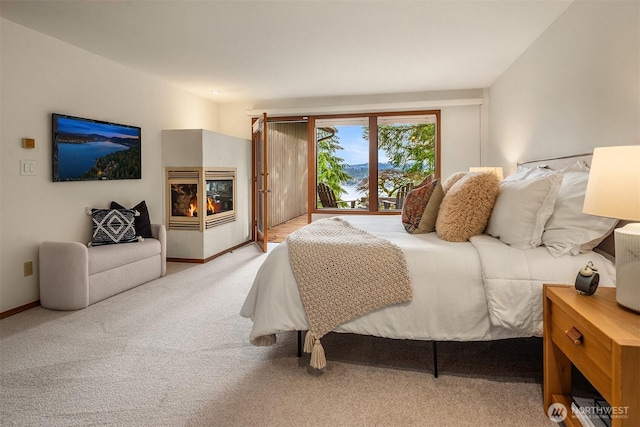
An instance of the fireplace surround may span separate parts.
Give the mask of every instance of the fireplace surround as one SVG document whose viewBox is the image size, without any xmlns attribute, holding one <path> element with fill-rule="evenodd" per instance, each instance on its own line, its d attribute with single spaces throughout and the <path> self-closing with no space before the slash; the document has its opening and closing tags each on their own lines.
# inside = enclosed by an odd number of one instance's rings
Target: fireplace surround
<svg viewBox="0 0 640 427">
<path fill-rule="evenodd" d="M 252 177 L 251 160 L 252 146 L 250 140 L 201 129 L 172 129 L 162 131 L 162 169 L 159 174 L 162 184 L 164 224 L 167 230 L 167 259 L 173 261 L 202 263 L 221 255 L 251 240 L 251 182 Z M 172 184 L 192 185 L 188 187 L 174 187 L 174 191 L 184 193 L 182 198 L 190 201 L 180 200 L 180 209 L 190 208 L 193 203 L 196 209 L 190 218 L 183 210 L 172 211 Z M 212 197 L 218 206 L 211 215 L 201 215 L 207 211 L 206 202 Z M 228 187 L 228 180 L 232 180 L 232 189 L 230 198 Z M 206 181 L 222 181 L 218 184 L 211 184 Z"/>
<path fill-rule="evenodd" d="M 236 168 L 208 167 L 166 167 L 165 172 L 167 193 L 165 198 L 167 205 L 166 207 L 168 230 L 194 230 L 203 231 L 224 224 L 236 221 L 236 211 L 235 207 L 236 193 Z"/>
</svg>

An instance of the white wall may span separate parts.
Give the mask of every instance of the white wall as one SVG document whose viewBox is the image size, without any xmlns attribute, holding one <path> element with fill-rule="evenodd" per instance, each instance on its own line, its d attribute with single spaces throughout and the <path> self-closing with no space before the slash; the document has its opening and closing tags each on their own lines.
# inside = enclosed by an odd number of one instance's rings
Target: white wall
<svg viewBox="0 0 640 427">
<path fill-rule="evenodd" d="M 480 126 L 481 114 L 480 116 L 481 106 L 475 105 L 464 106 L 446 107 L 441 109 L 441 176 L 445 178 L 458 171 L 467 171 L 470 166 L 480 166 L 481 127 Z"/>
<path fill-rule="evenodd" d="M 251 117 L 247 112 L 252 108 L 253 104 L 249 103 L 233 103 L 231 104 L 221 104 L 219 107 L 219 113 L 220 125 L 219 132 L 229 135 L 247 139 L 252 139 L 251 131 L 252 121 Z"/>
<path fill-rule="evenodd" d="M 505 172 L 515 170 L 515 162 L 588 152 L 599 146 L 628 145 L 640 143 L 640 1 L 576 1 L 552 25 L 490 88 L 489 115 L 489 137 L 488 152 L 481 155 L 490 163 L 505 167 Z"/>
<path fill-rule="evenodd" d="M 38 247 L 43 240 L 64 240 L 85 241 L 89 240 L 91 224 L 84 207 L 107 207 L 112 199 L 126 206 L 131 206 L 144 199 L 148 204 L 152 222 L 163 223 L 163 172 L 161 162 L 161 129 L 204 128 L 218 131 L 218 106 L 214 103 L 187 93 L 163 82 L 9 21 L 2 19 L 0 23 L 0 85 L 2 92 L 0 107 L 1 131 L 0 169 L 1 207 L 0 238 L 0 312 L 38 300 Z M 53 183 L 51 177 L 51 116 L 53 112 L 139 126 L 142 130 L 142 179 L 105 182 L 71 182 Z M 36 160 L 37 176 L 19 176 L 20 159 Z M 21 140 L 26 137 L 36 139 L 36 148 L 32 150 L 21 149 Z M 23 277 L 24 261 L 34 261 L 34 276 Z"/>
</svg>

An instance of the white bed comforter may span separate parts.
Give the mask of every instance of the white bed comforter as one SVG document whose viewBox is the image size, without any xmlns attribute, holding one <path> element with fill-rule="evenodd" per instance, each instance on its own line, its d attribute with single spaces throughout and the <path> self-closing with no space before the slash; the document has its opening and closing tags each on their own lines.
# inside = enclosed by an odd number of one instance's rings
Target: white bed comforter
<svg viewBox="0 0 640 427">
<path fill-rule="evenodd" d="M 401 248 L 405 255 L 413 288 L 413 301 L 382 308 L 341 325 L 334 331 L 401 339 L 452 341 L 473 341 L 542 335 L 542 283 L 573 283 L 578 270 L 591 260 L 599 269 L 601 286 L 614 286 L 614 269 L 610 262 L 600 255 L 592 252 L 586 254 L 554 258 L 544 246 L 527 250 L 515 249 L 488 235 L 472 237 L 471 242 L 456 243 L 443 241 L 434 234 L 410 234 L 405 231 L 398 216 L 344 216 L 352 224 L 377 236 L 391 240 Z M 251 342 L 273 343 L 268 337 L 278 332 L 309 329 L 297 285 L 289 264 L 288 249 L 285 241 L 272 249 L 258 272 L 239 314 L 254 321 L 250 336 Z"/>
</svg>

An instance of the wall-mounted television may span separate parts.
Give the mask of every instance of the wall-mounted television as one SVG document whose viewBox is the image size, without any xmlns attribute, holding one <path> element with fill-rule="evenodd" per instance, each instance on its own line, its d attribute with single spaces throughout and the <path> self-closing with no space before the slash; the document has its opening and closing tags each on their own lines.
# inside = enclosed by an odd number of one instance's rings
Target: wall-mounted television
<svg viewBox="0 0 640 427">
<path fill-rule="evenodd" d="M 53 113 L 52 118 L 52 137 L 53 181 L 82 181 L 132 179 L 141 179 L 141 127 L 113 123 Z"/>
</svg>

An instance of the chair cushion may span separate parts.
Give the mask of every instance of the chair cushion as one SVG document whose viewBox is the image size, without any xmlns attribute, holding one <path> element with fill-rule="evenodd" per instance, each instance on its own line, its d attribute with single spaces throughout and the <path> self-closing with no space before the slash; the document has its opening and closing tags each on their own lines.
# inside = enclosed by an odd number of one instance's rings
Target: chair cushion
<svg viewBox="0 0 640 427">
<path fill-rule="evenodd" d="M 160 254 L 161 250 L 160 240 L 149 238 L 142 241 L 124 244 L 93 246 L 88 249 L 89 259 L 88 266 L 90 275 L 115 268 Z"/>
</svg>

